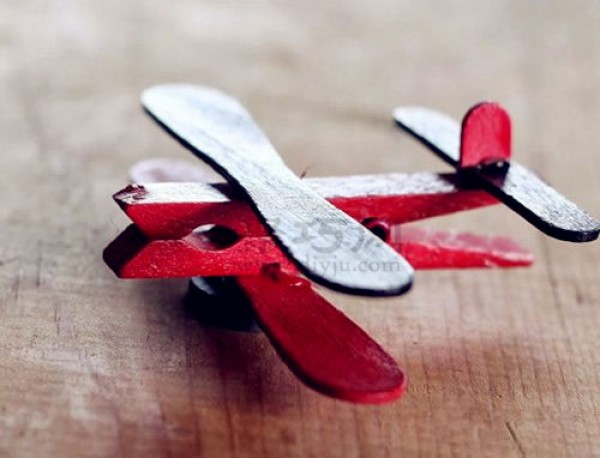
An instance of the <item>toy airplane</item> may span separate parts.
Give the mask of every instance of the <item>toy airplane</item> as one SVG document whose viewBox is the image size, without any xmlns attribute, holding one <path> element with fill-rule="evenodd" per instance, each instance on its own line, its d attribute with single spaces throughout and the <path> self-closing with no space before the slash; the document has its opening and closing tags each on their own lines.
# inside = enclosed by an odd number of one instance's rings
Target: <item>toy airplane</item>
<svg viewBox="0 0 600 458">
<path fill-rule="evenodd" d="M 394 114 L 397 123 L 457 168 L 457 173 L 423 173 L 299 179 L 287 169 L 268 140 L 237 101 L 214 90 L 184 84 L 153 87 L 144 94 L 143 103 L 147 112 L 173 136 L 227 178 L 230 184 L 193 182 L 131 184 L 113 197 L 134 223 L 104 250 L 104 260 L 120 278 L 195 277 L 194 287 L 209 297 L 222 299 L 223 307 L 232 302 L 245 302 L 281 357 L 295 375 L 315 390 L 332 397 L 360 403 L 381 403 L 397 399 L 405 389 L 406 378 L 396 363 L 375 341 L 313 289 L 310 280 L 347 293 L 365 295 L 392 295 L 406 292 L 412 281 L 412 268 L 516 267 L 530 265 L 533 256 L 509 239 L 398 226 L 416 220 L 495 204 L 502 201 L 549 236 L 580 243 L 598 238 L 600 223 L 523 167 L 510 161 L 510 119 L 499 105 L 485 102 L 474 107 L 466 114 L 462 125 L 438 113 L 420 108 L 398 108 Z M 167 178 L 178 178 L 168 167 L 160 173 Z"/>
</svg>

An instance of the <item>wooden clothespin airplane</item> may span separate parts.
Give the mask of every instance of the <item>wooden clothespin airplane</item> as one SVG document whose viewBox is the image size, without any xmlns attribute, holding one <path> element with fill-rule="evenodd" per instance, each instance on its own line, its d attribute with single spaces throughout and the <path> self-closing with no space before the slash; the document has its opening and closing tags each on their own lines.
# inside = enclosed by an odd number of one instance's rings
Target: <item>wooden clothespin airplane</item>
<svg viewBox="0 0 600 458">
<path fill-rule="evenodd" d="M 411 287 L 414 269 L 529 266 L 533 256 L 510 239 L 401 227 L 408 222 L 503 202 L 543 232 L 555 238 L 579 243 L 598 238 L 600 223 L 526 169 L 510 160 L 510 117 L 497 103 L 479 103 L 465 115 L 462 125 L 434 111 L 417 108 L 398 108 L 394 114 L 396 122 L 457 169 L 457 173 L 422 173 L 300 179 L 288 169 L 246 110 L 235 100 L 215 90 L 189 85 L 166 85 L 148 89 L 143 96 L 144 108 L 163 128 L 227 179 L 228 183 L 141 183 L 130 185 L 113 196 L 133 223 L 104 250 L 104 260 L 120 278 L 196 277 L 196 288 L 227 301 L 246 301 L 279 355 L 297 377 L 314 389 L 332 397 L 360 403 L 384 403 L 400 397 L 407 381 L 395 361 L 369 336 L 313 289 L 311 281 L 348 294 L 383 296 L 403 294 Z"/>
</svg>

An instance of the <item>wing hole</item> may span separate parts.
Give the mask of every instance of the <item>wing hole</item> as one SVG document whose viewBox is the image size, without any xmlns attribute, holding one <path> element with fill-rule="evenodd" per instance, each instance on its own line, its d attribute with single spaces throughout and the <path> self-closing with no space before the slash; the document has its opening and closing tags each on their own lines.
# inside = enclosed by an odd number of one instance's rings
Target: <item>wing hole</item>
<svg viewBox="0 0 600 458">
<path fill-rule="evenodd" d="M 217 251 L 226 249 L 236 244 L 241 238 L 236 232 L 228 227 L 210 224 L 205 224 L 194 229 L 185 239 L 199 248 L 206 251 Z"/>
<path fill-rule="evenodd" d="M 385 242 L 389 242 L 390 238 L 391 230 L 390 226 L 388 223 L 377 218 L 367 218 L 362 221 L 362 224 L 376 236 Z"/>
</svg>

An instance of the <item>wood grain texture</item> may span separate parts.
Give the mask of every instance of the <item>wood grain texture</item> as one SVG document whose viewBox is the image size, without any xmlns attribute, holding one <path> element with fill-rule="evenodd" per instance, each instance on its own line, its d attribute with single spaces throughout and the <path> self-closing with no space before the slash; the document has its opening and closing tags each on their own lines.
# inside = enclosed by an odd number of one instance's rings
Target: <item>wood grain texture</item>
<svg viewBox="0 0 600 458">
<path fill-rule="evenodd" d="M 462 183 L 455 173 L 441 174 L 420 172 L 411 174 L 387 174 L 308 178 L 304 180 L 305 185 L 353 218 L 361 222 L 374 217 L 391 225 L 415 221 L 496 204 L 497 200 L 484 191 L 474 189 Z M 113 195 L 115 201 L 137 227 L 150 237 L 175 238 L 187 235 L 200 225 L 211 224 L 226 226 L 242 236 L 265 235 L 269 232 L 245 201 L 225 183 L 177 182 L 150 183 L 139 182 L 127 186 Z M 200 167 L 189 164 L 191 171 L 195 173 Z M 169 172 L 161 170 L 163 176 Z"/>
<path fill-rule="evenodd" d="M 142 101 L 145 110 L 168 132 L 197 156 L 210 164 L 234 186 L 246 195 L 246 201 L 251 204 L 283 251 L 307 277 L 334 290 L 356 295 L 379 296 L 401 295 L 410 289 L 414 271 L 406 260 L 365 228 L 310 189 L 290 170 L 250 115 L 237 100 L 215 89 L 189 84 L 165 84 L 151 87 L 143 92 Z M 375 261 L 387 265 L 394 265 L 393 269 L 361 269 L 365 264 Z M 348 265 L 348 270 L 331 269 L 332 265 Z M 329 244 L 323 249 L 317 240 L 326 240 Z"/>
<path fill-rule="evenodd" d="M 125 185 L 128 167 L 140 159 L 161 155 L 187 159 L 187 155 L 139 112 L 138 95 L 145 87 L 165 81 L 190 81 L 224 88 L 249 106 L 295 173 L 312 176 L 438 170 L 442 164 L 409 138 L 402 138 L 389 120 L 390 111 L 400 103 L 434 107 L 459 119 L 465 107 L 479 100 L 496 99 L 509 109 L 514 123 L 514 156 L 593 214 L 600 215 L 599 96 L 600 5 L 591 0 L 569 5 L 562 1 L 445 2 L 359 1 L 254 2 L 71 0 L 0 2 L 0 143 L 2 147 L 0 198 L 0 456 L 337 456 L 592 456 L 600 454 L 600 311 L 600 246 L 561 243 L 545 237 L 505 209 L 497 207 L 437 220 L 438 227 L 511 235 L 535 252 L 537 263 L 529 270 L 418 273 L 412 293 L 398 299 L 370 300 L 327 294 L 342 310 L 386 348 L 410 378 L 408 390 L 400 402 L 380 407 L 362 407 L 327 399 L 303 387 L 285 368 L 263 335 L 225 331 L 201 325 L 180 303 L 188 285 L 181 281 L 121 281 L 101 262 L 100 251 L 128 222 L 109 197 Z M 312 126 L 310 136 L 298 126 Z"/>
</svg>

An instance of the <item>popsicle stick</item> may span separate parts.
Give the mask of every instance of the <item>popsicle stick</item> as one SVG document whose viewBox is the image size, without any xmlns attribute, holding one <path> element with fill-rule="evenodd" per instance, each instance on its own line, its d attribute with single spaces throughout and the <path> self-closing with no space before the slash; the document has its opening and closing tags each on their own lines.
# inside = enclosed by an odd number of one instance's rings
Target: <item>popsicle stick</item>
<svg viewBox="0 0 600 458">
<path fill-rule="evenodd" d="M 461 158 L 460 149 L 461 127 L 457 122 L 440 113 L 422 108 L 402 107 L 395 110 L 394 117 L 398 125 L 414 136 L 447 162 L 455 167 L 475 184 L 485 190 L 504 203 L 541 231 L 552 237 L 562 240 L 574 242 L 585 242 L 595 240 L 600 232 L 600 222 L 555 190 L 526 168 L 513 161 L 509 162 L 503 160 L 493 161 L 498 159 L 494 153 L 486 158 L 486 151 L 493 152 L 498 151 L 496 139 L 491 139 L 489 150 L 486 144 L 487 139 L 482 136 L 477 141 L 474 137 L 487 134 L 485 129 L 462 133 L 463 137 L 471 138 L 469 148 L 476 144 L 484 151 L 479 155 L 468 149 L 468 154 L 472 157 L 476 157 L 478 162 L 487 163 L 489 158 L 493 162 L 484 166 L 461 168 Z M 501 112 L 490 110 L 485 113 L 490 116 L 503 116 Z M 470 111 L 463 124 L 467 129 L 470 125 L 469 117 Z M 489 120 L 493 124 L 506 124 L 502 121 Z"/>
<path fill-rule="evenodd" d="M 244 194 L 283 250 L 306 276 L 333 289 L 352 294 L 371 295 L 397 295 L 407 291 L 412 283 L 413 269 L 402 257 L 358 223 L 311 190 L 287 168 L 273 147 L 243 107 L 234 99 L 212 89 L 188 85 L 163 85 L 146 90 L 142 98 L 145 109 L 166 130 L 199 157 L 206 161 Z M 375 261 L 396 267 L 388 271 L 361 269 L 366 262 Z M 321 267 L 333 263 L 346 263 L 351 267 L 344 271 Z M 322 250 L 323 243 L 317 241 L 325 242 L 329 246 L 334 242 L 334 249 Z"/>
<path fill-rule="evenodd" d="M 399 397 L 405 390 L 406 378 L 392 357 L 360 328 L 311 288 L 309 281 L 282 272 L 274 266 L 270 266 L 257 276 L 242 276 L 237 278 L 239 284 L 248 296 L 255 312 L 259 324 L 282 359 L 298 378 L 315 390 L 332 397 L 354 402 L 377 404 L 391 401 Z"/>
</svg>

